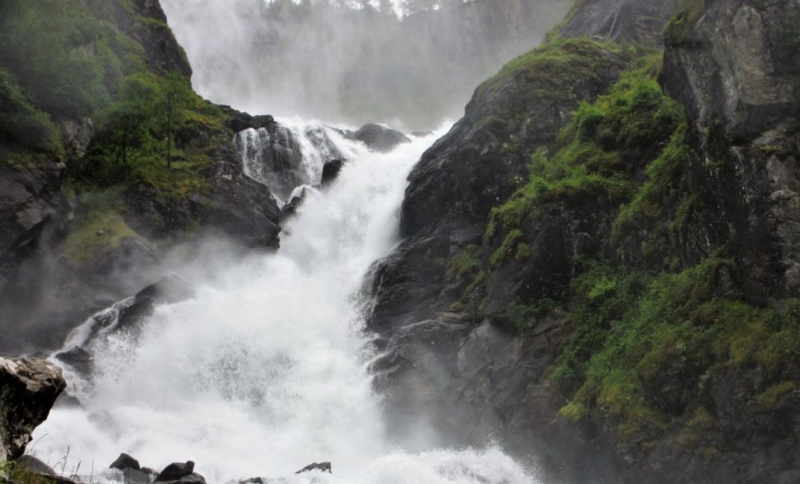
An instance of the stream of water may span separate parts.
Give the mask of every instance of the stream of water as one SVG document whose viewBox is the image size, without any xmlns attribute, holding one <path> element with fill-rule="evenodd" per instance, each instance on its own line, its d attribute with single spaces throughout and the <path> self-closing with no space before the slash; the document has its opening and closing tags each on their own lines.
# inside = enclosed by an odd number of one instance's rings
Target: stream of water
<svg viewBox="0 0 800 484">
<path fill-rule="evenodd" d="M 196 285 L 196 298 L 158 308 L 137 338 L 123 332 L 98 339 L 91 347 L 96 369 L 89 383 L 68 371 L 71 393 L 80 400 L 82 407 L 56 408 L 35 433 L 29 451 L 66 475 L 75 473 L 96 483 L 120 478 L 106 467 L 123 451 L 136 457 L 144 465 L 158 470 L 174 461 L 194 460 L 197 472 L 211 483 L 225 483 L 256 476 L 285 477 L 276 482 L 311 482 L 389 484 L 451 483 L 512 484 L 533 483 L 536 479 L 497 448 L 405 450 L 395 445 L 383 426 L 380 396 L 374 393 L 367 367 L 371 356 L 359 310 L 363 280 L 373 262 L 389 253 L 398 242 L 399 211 L 409 171 L 427 147 L 444 131 L 440 130 L 425 138 L 416 138 L 387 154 L 372 153 L 360 144 L 330 133 L 339 150 L 349 159 L 335 184 L 321 191 L 311 190 L 299 214 L 286 225 L 280 252 L 233 264 L 208 283 Z M 311 462 L 332 461 L 333 473 L 292 474 Z"/>
</svg>

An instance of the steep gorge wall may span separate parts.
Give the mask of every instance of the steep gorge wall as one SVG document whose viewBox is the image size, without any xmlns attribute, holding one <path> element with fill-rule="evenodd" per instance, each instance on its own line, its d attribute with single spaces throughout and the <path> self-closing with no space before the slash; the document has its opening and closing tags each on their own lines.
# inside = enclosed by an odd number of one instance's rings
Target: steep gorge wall
<svg viewBox="0 0 800 484">
<path fill-rule="evenodd" d="M 412 173 L 403 206 L 403 244 L 377 267 L 371 289 L 376 298 L 370 322 L 384 354 L 374 366 L 399 433 L 421 419 L 465 443 L 478 443 L 488 432 L 520 455 L 535 459 L 544 475 L 559 482 L 792 482 L 797 479 L 798 434 L 798 308 L 794 248 L 798 146 L 796 51 L 790 51 L 798 25 L 796 2 L 696 1 L 666 26 L 664 55 L 617 46 L 600 38 L 569 40 L 568 36 L 586 33 L 652 45 L 660 41 L 673 2 L 618 2 L 622 31 L 612 34 L 602 1 L 578 3 L 560 32 L 563 37 L 518 59 L 477 90 L 463 119 L 425 154 Z"/>
</svg>

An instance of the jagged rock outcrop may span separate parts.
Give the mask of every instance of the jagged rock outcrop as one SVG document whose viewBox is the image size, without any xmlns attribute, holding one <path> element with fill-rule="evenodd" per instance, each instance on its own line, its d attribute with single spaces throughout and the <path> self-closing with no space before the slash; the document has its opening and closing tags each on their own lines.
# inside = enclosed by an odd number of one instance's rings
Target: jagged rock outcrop
<svg viewBox="0 0 800 484">
<path fill-rule="evenodd" d="M 677 9 L 676 2 L 669 0 L 578 0 L 573 7 L 559 33 L 562 38 L 578 37 L 586 35 L 604 37 L 619 42 L 636 42 L 660 47 L 662 39 L 661 32 L 667 22 Z"/>
<path fill-rule="evenodd" d="M 378 297 L 371 324 L 374 329 L 397 327 L 434 318 L 437 312 L 447 309 L 464 290 L 463 286 L 448 285 L 448 267 L 471 243 L 480 245 L 490 210 L 501 200 L 507 199 L 525 180 L 530 153 L 553 142 L 558 131 L 568 122 L 571 112 L 584 100 L 591 100 L 609 88 L 626 65 L 624 58 L 590 41 L 579 40 L 548 48 L 572 60 L 561 65 L 553 65 L 545 58 L 534 57 L 520 67 L 504 71 L 478 88 L 462 119 L 427 151 L 411 173 L 402 208 L 401 233 L 408 238 L 376 271 L 373 289 Z"/>
<path fill-rule="evenodd" d="M 705 5 L 698 2 L 677 17 L 667 30 L 664 66 L 660 79 L 665 91 L 685 105 L 691 122 L 695 145 L 721 166 L 714 171 L 698 163 L 693 168 L 706 204 L 719 206 L 719 211 L 698 221 L 714 244 L 729 243 L 736 247 L 737 256 L 744 266 L 748 297 L 762 303 L 771 296 L 793 297 L 800 294 L 800 253 L 796 249 L 800 234 L 796 228 L 800 218 L 798 191 L 800 175 L 796 168 L 800 83 L 797 30 L 800 25 L 800 5 L 794 2 L 718 1 Z"/>
<path fill-rule="evenodd" d="M 192 70 L 185 52 L 178 43 L 172 31 L 167 24 L 167 18 L 158 0 L 135 0 L 127 2 L 116 0 L 112 0 L 109 7 L 113 9 L 117 26 L 143 46 L 148 68 L 159 74 L 178 71 L 188 78 L 192 77 Z M 99 10 L 104 7 L 93 7 Z"/>
<path fill-rule="evenodd" d="M 0 462 L 16 459 L 22 455 L 31 438 L 32 431 L 45 420 L 56 399 L 67 385 L 58 368 L 42 360 L 32 359 L 14 359 L 0 358 Z"/>
</svg>

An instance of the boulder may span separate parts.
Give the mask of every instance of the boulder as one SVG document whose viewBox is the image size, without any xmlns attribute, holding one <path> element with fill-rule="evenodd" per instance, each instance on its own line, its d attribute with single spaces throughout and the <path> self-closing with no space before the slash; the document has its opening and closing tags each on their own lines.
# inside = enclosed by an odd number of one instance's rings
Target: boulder
<svg viewBox="0 0 800 484">
<path fill-rule="evenodd" d="M 282 215 L 284 220 L 296 214 L 297 211 L 309 195 L 310 192 L 316 191 L 315 189 L 304 184 L 303 186 L 297 187 L 292 193 L 288 201 L 281 209 Z"/>
<path fill-rule="evenodd" d="M 129 455 L 125 453 L 121 453 L 119 457 L 109 466 L 111 469 L 115 469 L 122 470 L 129 469 L 140 470 L 141 468 L 140 463 L 136 459 Z"/>
<path fill-rule="evenodd" d="M 14 359 L 0 358 L 0 462 L 15 459 L 22 456 L 35 428 L 45 420 L 59 395 L 67 385 L 59 368 L 41 359 Z"/>
<path fill-rule="evenodd" d="M 391 151 L 401 144 L 410 142 L 410 139 L 400 132 L 379 124 L 366 124 L 356 131 L 346 132 L 345 136 L 350 139 L 363 142 L 367 147 L 374 151 L 381 152 L 387 152 Z"/>
<path fill-rule="evenodd" d="M 133 301 L 129 306 L 121 308 L 114 331 L 125 330 L 136 328 L 144 321 L 152 315 L 157 305 L 177 303 L 194 297 L 195 293 L 193 288 L 183 279 L 176 275 L 170 275 L 146 287 L 136 294 Z"/>
<path fill-rule="evenodd" d="M 184 463 L 177 462 L 169 465 L 160 472 L 156 478 L 155 482 L 162 482 L 177 481 L 193 474 L 195 463 L 192 461 L 187 461 Z"/>
<path fill-rule="evenodd" d="M 330 462 L 322 462 L 320 463 L 313 463 L 296 472 L 295 474 L 299 474 L 312 471 L 319 471 L 323 472 L 332 473 L 332 466 Z"/>
</svg>

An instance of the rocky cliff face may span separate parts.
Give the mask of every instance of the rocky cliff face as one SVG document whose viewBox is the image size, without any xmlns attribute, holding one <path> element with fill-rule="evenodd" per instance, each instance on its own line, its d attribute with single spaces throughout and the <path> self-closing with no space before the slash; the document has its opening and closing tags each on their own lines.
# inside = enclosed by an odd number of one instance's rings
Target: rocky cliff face
<svg viewBox="0 0 800 484">
<path fill-rule="evenodd" d="M 660 45 L 662 38 L 661 33 L 667 22 L 677 9 L 676 3 L 668 0 L 656 0 L 648 2 L 637 0 L 578 0 L 574 5 L 560 31 L 560 37 L 565 38 L 587 35 L 602 36 L 618 42 L 634 42 L 653 45 Z"/>
<path fill-rule="evenodd" d="M 403 208 L 403 245 L 377 267 L 371 289 L 376 298 L 369 325 L 382 337 L 375 369 L 400 433 L 419 419 L 464 442 L 476 442 L 492 431 L 520 455 L 536 458 L 545 476 L 561 482 L 794 482 L 799 428 L 793 415 L 800 401 L 795 256 L 797 134 L 797 58 L 789 49 L 797 30 L 797 4 L 721 0 L 695 3 L 671 21 L 665 33 L 665 54 L 625 51 L 601 40 L 558 41 L 519 59 L 477 90 L 464 118 L 426 154 L 411 174 Z M 619 2 L 620 39 L 657 42 L 672 3 Z M 561 33 L 606 34 L 614 29 L 599 2 L 579 2 Z"/>
<path fill-rule="evenodd" d="M 245 130 L 258 120 L 242 113 L 222 110 L 197 98 L 191 115 L 174 134 L 174 147 L 184 167 L 164 170 L 157 165 L 133 175 L 131 165 L 119 167 L 103 150 L 113 123 L 105 111 L 121 97 L 126 76 L 137 75 L 151 83 L 162 82 L 170 72 L 191 77 L 192 69 L 166 22 L 159 1 L 139 0 L 132 2 L 87 2 L 70 6 L 58 16 L 82 15 L 79 27 L 56 24 L 49 42 L 59 45 L 69 43 L 70 28 L 83 28 L 93 40 L 82 44 L 66 69 L 83 62 L 106 74 L 99 86 L 117 86 L 92 95 L 102 99 L 77 106 L 65 95 L 45 105 L 33 97 L 26 100 L 14 86 L 11 73 L 1 79 L 0 98 L 10 102 L 1 106 L 8 116 L 26 116 L 43 125 L 44 133 L 52 125 L 56 131 L 51 145 L 23 137 L 4 124 L 0 128 L 0 321 L 7 330 L 0 338 L 0 349 L 17 351 L 57 347 L 72 327 L 112 302 L 131 295 L 164 275 L 163 255 L 168 248 L 213 234 L 247 248 L 275 250 L 279 244 L 281 213 L 268 187 L 245 175 L 233 141 L 234 126 Z M 37 66 L 53 78 L 49 90 L 58 91 L 59 82 L 72 82 L 69 76 Z M 17 64 L 4 64 L 6 53 L 0 54 L 0 75 Z M 22 334 L 35 346 L 22 349 L 17 338 Z M 95 115 L 105 117 L 103 126 L 96 125 Z M 64 194 L 65 182 L 71 197 Z M 110 189 L 104 175 L 112 180 Z M 92 30 L 106 28 L 101 34 Z M 25 28 L 38 28 L 35 23 Z"/>
</svg>

